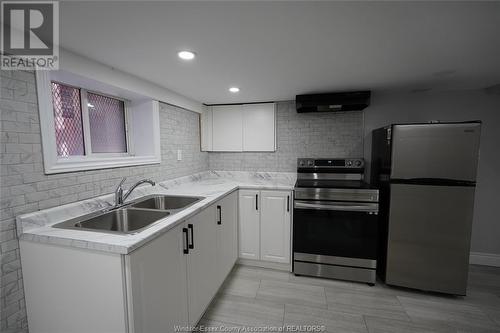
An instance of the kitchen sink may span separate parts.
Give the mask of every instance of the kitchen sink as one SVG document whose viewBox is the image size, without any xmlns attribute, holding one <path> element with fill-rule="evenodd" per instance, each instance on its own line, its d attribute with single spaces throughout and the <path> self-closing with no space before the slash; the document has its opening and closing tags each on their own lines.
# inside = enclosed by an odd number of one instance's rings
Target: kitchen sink
<svg viewBox="0 0 500 333">
<path fill-rule="evenodd" d="M 91 214 L 78 218 L 70 220 L 54 225 L 57 228 L 72 229 L 89 230 L 106 232 L 129 233 L 134 233 L 149 226 L 155 222 L 171 214 L 170 212 L 158 210 L 149 210 L 129 208 L 123 208 L 110 211 L 100 214 Z"/>
<path fill-rule="evenodd" d="M 109 212 L 75 224 L 76 228 L 95 229 L 113 231 L 128 233 L 136 231 L 145 227 L 170 214 L 170 212 L 164 211 L 158 211 L 134 209 L 127 208 L 125 209 L 120 209 Z"/>
<path fill-rule="evenodd" d="M 162 195 L 151 195 L 137 199 L 132 202 L 111 210 L 97 212 L 93 213 L 56 224 L 53 227 L 57 228 L 116 233 L 127 234 L 136 233 L 150 226 L 157 221 L 167 216 L 172 215 L 193 204 L 205 198 L 202 197 L 176 196 Z"/>
<path fill-rule="evenodd" d="M 152 195 L 154 196 L 149 196 L 143 199 L 139 199 L 136 203 L 132 203 L 129 207 L 139 208 L 161 210 L 171 210 L 182 209 L 187 207 L 205 198 L 201 197 L 175 196 L 164 195 Z"/>
</svg>

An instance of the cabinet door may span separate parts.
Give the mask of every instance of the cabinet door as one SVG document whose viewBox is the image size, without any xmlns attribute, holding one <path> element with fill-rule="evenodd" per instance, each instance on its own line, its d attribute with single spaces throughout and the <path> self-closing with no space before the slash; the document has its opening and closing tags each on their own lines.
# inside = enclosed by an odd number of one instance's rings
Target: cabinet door
<svg viewBox="0 0 500 333">
<path fill-rule="evenodd" d="M 242 151 L 243 147 L 242 140 L 242 109 L 241 105 L 233 105 L 229 106 L 212 106 L 212 129 L 213 127 L 212 136 L 212 147 L 213 151 Z"/>
<path fill-rule="evenodd" d="M 259 191 L 249 190 L 239 190 L 239 197 L 239 258 L 259 260 L 260 256 L 260 225 L 260 195 Z"/>
<path fill-rule="evenodd" d="M 186 256 L 182 250 L 186 246 L 183 231 L 184 225 L 180 225 L 144 246 L 125 256 L 126 265 L 130 277 L 129 294 L 134 332 L 168 332 L 173 331 L 175 325 L 185 326 L 188 322 Z"/>
<path fill-rule="evenodd" d="M 214 218 L 215 214 L 215 206 L 211 206 L 188 220 L 187 223 L 189 234 L 189 238 L 190 248 L 187 256 L 188 284 L 188 293 L 189 325 L 196 325 L 218 289 L 217 258 L 216 260 L 217 250 L 216 244 L 217 238 L 217 230 Z"/>
<path fill-rule="evenodd" d="M 242 106 L 243 114 L 243 151 L 275 151 L 275 103 L 266 103 L 264 104 L 250 104 Z"/>
<path fill-rule="evenodd" d="M 200 127 L 201 131 L 200 135 L 201 145 L 201 151 L 212 151 L 213 147 L 212 141 L 213 137 L 212 130 L 213 125 L 212 116 L 212 107 L 205 107 L 202 114 L 200 114 Z"/>
<path fill-rule="evenodd" d="M 216 218 L 217 230 L 217 255 L 219 275 L 219 283 L 222 283 L 233 267 L 238 257 L 237 236 L 237 193 L 232 193 L 224 198 L 218 203 L 216 205 Z"/>
<path fill-rule="evenodd" d="M 260 235 L 261 244 L 260 248 L 261 260 L 283 263 L 289 263 L 290 259 L 290 218 L 291 192 L 287 191 L 261 191 L 262 200 L 261 198 L 262 207 L 261 212 Z"/>
</svg>

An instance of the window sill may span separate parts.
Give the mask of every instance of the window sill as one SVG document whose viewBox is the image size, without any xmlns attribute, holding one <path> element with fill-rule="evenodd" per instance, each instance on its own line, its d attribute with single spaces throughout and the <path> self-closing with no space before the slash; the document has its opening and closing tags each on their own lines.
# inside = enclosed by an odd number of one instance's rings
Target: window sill
<svg viewBox="0 0 500 333">
<path fill-rule="evenodd" d="M 91 170 L 111 168 L 142 165 L 159 164 L 162 160 L 154 156 L 126 156 L 128 157 L 91 158 L 93 157 L 59 158 L 53 165 L 45 165 L 45 174 L 51 174 Z"/>
</svg>

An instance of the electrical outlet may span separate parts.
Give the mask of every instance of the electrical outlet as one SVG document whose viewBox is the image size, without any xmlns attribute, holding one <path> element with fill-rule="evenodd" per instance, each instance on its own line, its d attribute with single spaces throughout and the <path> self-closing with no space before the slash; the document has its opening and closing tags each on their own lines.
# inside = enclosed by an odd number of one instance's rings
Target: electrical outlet
<svg viewBox="0 0 500 333">
<path fill-rule="evenodd" d="M 177 161 L 181 161 L 182 159 L 182 150 L 177 150 Z"/>
</svg>

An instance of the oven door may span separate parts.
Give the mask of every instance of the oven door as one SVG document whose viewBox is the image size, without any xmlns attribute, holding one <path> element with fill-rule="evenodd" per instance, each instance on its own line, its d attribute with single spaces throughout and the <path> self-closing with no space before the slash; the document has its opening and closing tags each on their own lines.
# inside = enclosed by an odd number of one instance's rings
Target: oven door
<svg viewBox="0 0 500 333">
<path fill-rule="evenodd" d="M 368 259 L 375 260 L 377 252 L 378 208 L 378 203 L 343 202 L 331 201 L 310 201 L 294 200 L 293 229 L 293 254 L 308 254 L 320 258 L 334 257 Z"/>
</svg>

